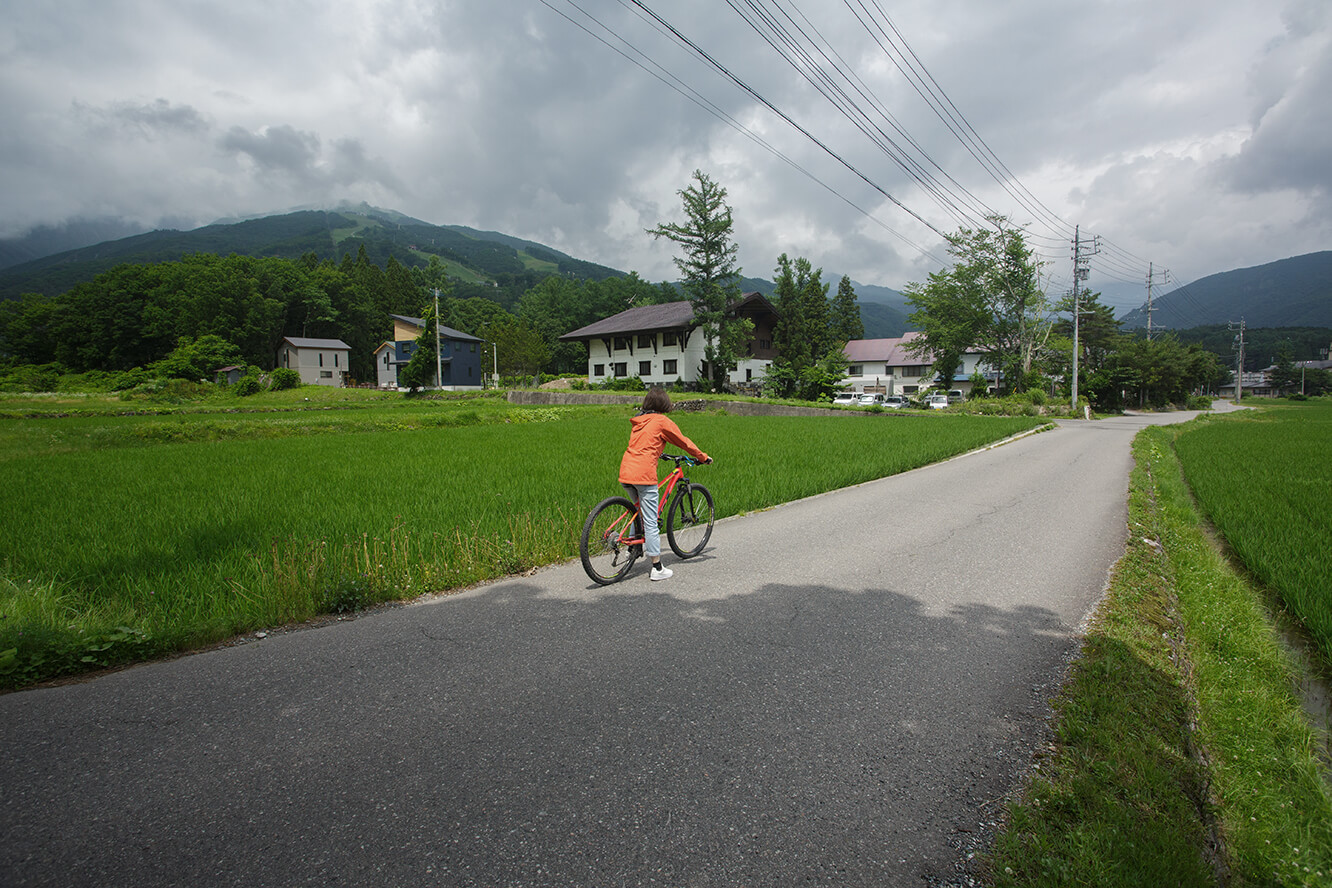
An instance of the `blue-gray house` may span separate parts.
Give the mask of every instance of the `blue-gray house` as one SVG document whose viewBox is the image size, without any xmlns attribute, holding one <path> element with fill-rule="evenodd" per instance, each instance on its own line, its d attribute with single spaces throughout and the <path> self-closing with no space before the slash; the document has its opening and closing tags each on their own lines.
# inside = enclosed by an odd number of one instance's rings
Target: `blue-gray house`
<svg viewBox="0 0 1332 888">
<path fill-rule="evenodd" d="M 439 388 L 451 390 L 482 387 L 480 344 L 484 341 L 479 338 L 439 324 L 440 360 L 440 373 Z M 401 371 L 409 362 L 417 347 L 416 341 L 425 325 L 424 319 L 390 314 L 394 324 L 394 340 L 386 342 L 376 350 L 377 383 L 380 388 L 398 388 Z"/>
</svg>

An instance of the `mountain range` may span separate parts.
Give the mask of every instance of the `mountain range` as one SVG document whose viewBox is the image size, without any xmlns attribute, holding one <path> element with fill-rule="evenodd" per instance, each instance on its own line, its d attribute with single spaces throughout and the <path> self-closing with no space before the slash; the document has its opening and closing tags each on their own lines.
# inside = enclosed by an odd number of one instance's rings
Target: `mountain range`
<svg viewBox="0 0 1332 888">
<path fill-rule="evenodd" d="M 581 260 L 544 245 L 499 233 L 452 225 L 438 226 L 391 211 L 362 204 L 219 222 L 191 230 L 168 229 L 127 234 L 134 229 L 115 219 L 81 220 L 58 227 L 37 229 L 25 237 L 0 240 L 0 298 L 14 298 L 25 292 L 60 293 L 119 264 L 175 261 L 190 253 L 244 254 L 297 259 L 309 253 L 333 261 L 364 248 L 371 261 L 383 266 L 391 255 L 406 266 L 426 265 L 436 256 L 450 276 L 468 283 L 488 283 L 517 276 L 553 273 L 594 281 L 625 272 Z M 1152 301 L 1152 327 L 1181 329 L 1244 320 L 1251 327 L 1332 326 L 1332 250 L 1211 275 L 1164 293 Z M 867 338 L 898 337 L 907 330 L 910 310 L 902 293 L 887 287 L 854 283 Z M 762 278 L 745 278 L 741 289 L 772 295 L 776 284 Z M 1126 328 L 1147 326 L 1146 306 L 1121 317 Z M 835 289 L 840 274 L 823 278 Z"/>
</svg>

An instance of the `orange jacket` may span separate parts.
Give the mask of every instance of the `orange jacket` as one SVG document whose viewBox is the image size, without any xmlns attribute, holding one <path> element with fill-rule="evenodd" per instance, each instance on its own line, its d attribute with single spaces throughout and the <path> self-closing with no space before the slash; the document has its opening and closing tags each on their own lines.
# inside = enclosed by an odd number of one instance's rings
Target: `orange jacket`
<svg viewBox="0 0 1332 888">
<path fill-rule="evenodd" d="M 665 415 L 657 413 L 635 415 L 631 420 L 632 427 L 629 442 L 621 463 L 619 481 L 626 484 L 642 485 L 658 483 L 657 464 L 667 442 L 675 444 L 700 461 L 707 461 L 707 455 L 682 433 L 676 424 Z"/>
</svg>

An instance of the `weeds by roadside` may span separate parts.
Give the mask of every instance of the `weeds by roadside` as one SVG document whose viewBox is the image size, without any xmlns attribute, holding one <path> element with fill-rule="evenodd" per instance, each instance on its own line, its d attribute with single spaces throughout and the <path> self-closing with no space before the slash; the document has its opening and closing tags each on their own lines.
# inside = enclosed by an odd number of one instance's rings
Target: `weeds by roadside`
<svg viewBox="0 0 1332 888">
<path fill-rule="evenodd" d="M 1055 748 L 1044 758 L 1022 798 L 1009 806 L 1009 827 L 996 843 L 989 863 L 995 886 L 1320 885 L 1332 884 L 1332 801 L 1319 773 L 1311 732 L 1292 693 L 1290 667 L 1256 595 L 1215 551 L 1203 533 L 1172 447 L 1174 429 L 1145 430 L 1136 441 L 1130 496 L 1130 541 L 1063 692 L 1056 702 Z"/>
</svg>

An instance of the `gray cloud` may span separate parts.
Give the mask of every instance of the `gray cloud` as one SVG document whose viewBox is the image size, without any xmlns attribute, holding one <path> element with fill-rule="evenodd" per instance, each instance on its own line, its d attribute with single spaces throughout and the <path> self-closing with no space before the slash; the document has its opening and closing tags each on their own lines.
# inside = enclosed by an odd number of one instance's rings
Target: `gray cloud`
<svg viewBox="0 0 1332 888">
<path fill-rule="evenodd" d="M 564 0 L 497 6 L 449 0 L 363 0 L 293 7 L 251 1 L 183 5 L 159 0 L 49 0 L 12 11 L 10 41 L 0 35 L 0 192 L 7 194 L 0 234 L 76 216 L 117 215 L 146 222 L 185 215 L 199 221 L 341 200 L 368 200 L 430 221 L 501 230 L 654 279 L 674 276 L 670 245 L 651 240 L 642 230 L 681 215 L 676 193 L 700 167 L 728 188 L 746 274 L 769 276 L 778 254 L 803 255 L 832 273 L 897 288 L 936 269 L 942 252 L 937 236 L 629 8 L 614 3 L 583 5 L 611 30 L 603 30 Z M 1136 0 L 1069 7 L 1054 0 L 909 0 L 890 9 L 895 24 L 970 124 L 1049 213 L 1103 235 L 1134 255 L 1197 276 L 1329 246 L 1327 168 L 1332 126 L 1324 98 L 1332 84 L 1326 0 L 1291 0 L 1285 8 L 1242 0 Z M 896 198 L 944 231 L 958 224 L 730 10 L 710 0 L 647 4 Z M 1033 224 L 1042 248 L 1064 265 L 1069 231 L 1046 223 L 992 180 L 845 7 L 799 0 L 803 12 L 931 159 L 987 206 Z M 769 151 L 662 81 L 693 90 L 772 147 Z M 1132 278 L 1138 274 L 1094 265 L 1092 285 Z"/>
</svg>

